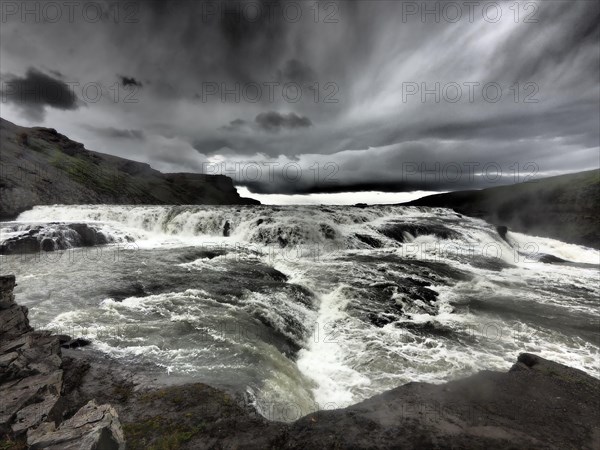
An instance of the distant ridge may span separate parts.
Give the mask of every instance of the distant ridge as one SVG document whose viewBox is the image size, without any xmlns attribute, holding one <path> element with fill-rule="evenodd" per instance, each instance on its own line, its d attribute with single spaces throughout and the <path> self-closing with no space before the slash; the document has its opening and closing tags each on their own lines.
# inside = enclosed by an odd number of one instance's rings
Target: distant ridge
<svg viewBox="0 0 600 450">
<path fill-rule="evenodd" d="M 409 206 L 425 206 L 450 208 L 461 214 L 480 218 L 497 225 L 505 225 L 511 230 L 539 236 L 552 238 L 567 242 L 600 249 L 600 223 L 598 212 L 600 205 L 600 169 L 540 179 L 518 184 L 470 191 L 460 191 L 429 196 L 403 204 Z"/>
<path fill-rule="evenodd" d="M 53 129 L 45 128 L 24 128 L 0 118 L 0 220 L 12 220 L 20 213 L 36 205 L 61 204 L 236 204 L 246 205 L 261 204 L 257 200 L 240 197 L 231 178 L 225 176 L 188 173 L 165 174 L 153 169 L 147 164 L 88 150 L 81 143 L 75 142 Z"/>
</svg>

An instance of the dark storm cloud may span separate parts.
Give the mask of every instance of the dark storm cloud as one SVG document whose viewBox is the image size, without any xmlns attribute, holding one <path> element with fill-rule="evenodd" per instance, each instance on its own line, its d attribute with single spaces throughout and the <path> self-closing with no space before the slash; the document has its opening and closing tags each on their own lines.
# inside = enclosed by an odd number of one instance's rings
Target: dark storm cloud
<svg viewBox="0 0 600 450">
<path fill-rule="evenodd" d="M 278 73 L 278 78 L 283 82 L 291 82 L 298 83 L 302 85 L 317 81 L 317 76 L 314 70 L 306 64 L 296 59 L 289 59 Z"/>
<path fill-rule="evenodd" d="M 586 100 L 571 104 L 564 104 L 552 110 L 528 112 L 524 110 L 496 116 L 463 120 L 447 117 L 432 125 L 425 123 L 409 128 L 399 127 L 389 134 L 359 142 L 353 146 L 357 148 L 385 146 L 390 142 L 397 142 L 417 140 L 422 136 L 430 138 L 461 140 L 485 139 L 489 141 L 505 142 L 509 140 L 527 139 L 531 137 L 553 139 L 559 136 L 581 139 L 581 145 L 587 146 L 597 144 L 598 132 L 595 126 L 598 106 L 597 102 Z M 561 128 L 557 128 L 556 124 L 561 124 Z M 564 134 L 568 129 L 568 135 Z"/>
<path fill-rule="evenodd" d="M 308 128 L 313 125 L 310 119 L 307 117 L 300 116 L 294 113 L 281 113 L 274 111 L 271 111 L 258 114 L 255 118 L 253 122 L 248 122 L 242 119 L 236 119 L 232 121 L 228 125 L 221 127 L 221 130 L 239 132 L 243 130 L 254 130 L 263 131 L 276 134 L 284 130 L 293 130 L 297 129 Z M 221 139 L 212 139 L 208 141 L 225 142 Z M 247 141 L 246 145 L 254 146 L 255 145 Z M 194 147 L 200 150 L 195 144 Z"/>
<path fill-rule="evenodd" d="M 143 24 L 146 28 L 140 38 L 145 39 L 146 34 L 150 35 L 158 31 L 165 37 L 162 50 L 169 49 L 162 56 L 166 66 L 160 64 L 154 78 L 161 79 L 166 69 L 174 66 L 185 66 L 185 73 L 180 73 L 177 80 L 178 95 L 188 96 L 187 86 L 198 88 L 202 81 L 213 82 L 244 83 L 260 81 L 271 81 L 277 73 L 277 68 L 272 64 L 284 63 L 288 49 L 286 38 L 292 30 L 282 11 L 281 2 L 270 0 L 255 0 L 251 2 L 231 1 L 183 1 L 154 1 L 142 6 Z"/>
<path fill-rule="evenodd" d="M 536 22 L 527 27 L 523 27 L 519 32 L 512 34 L 500 45 L 496 53 L 497 57 L 492 70 L 499 71 L 507 70 L 517 79 L 531 79 L 557 67 L 573 63 L 581 66 L 577 68 L 580 75 L 586 76 L 591 73 L 598 72 L 598 57 L 593 57 L 593 52 L 597 53 L 598 45 L 600 41 L 600 1 L 586 1 L 574 3 L 558 1 L 536 9 Z M 591 50 L 586 61 L 576 61 L 578 55 L 582 55 Z"/>
<path fill-rule="evenodd" d="M 255 117 L 255 121 L 260 129 L 270 132 L 278 132 L 284 129 L 288 129 L 305 128 L 310 127 L 312 123 L 309 118 L 300 116 L 294 113 L 282 114 L 271 110 L 270 112 L 262 113 Z"/>
<path fill-rule="evenodd" d="M 218 151 L 224 148 L 234 148 L 231 143 L 225 140 L 221 139 L 205 139 L 203 140 L 198 140 L 193 143 L 193 147 L 199 152 L 205 154 L 213 154 Z"/>
<path fill-rule="evenodd" d="M 247 125 L 248 124 L 245 120 L 239 119 L 235 119 L 229 123 L 229 125 L 224 126 L 223 129 L 228 130 L 238 130 Z"/>
<path fill-rule="evenodd" d="M 142 82 L 141 82 L 136 79 L 132 77 L 123 76 L 119 75 L 119 78 L 123 86 L 132 86 L 141 87 L 143 86 Z"/>
<path fill-rule="evenodd" d="M 145 139 L 145 135 L 143 131 L 139 130 L 124 129 L 120 129 L 111 127 L 103 128 L 93 126 L 85 125 L 84 127 L 92 131 L 96 134 L 102 137 L 114 139 L 123 139 L 143 141 Z"/>
<path fill-rule="evenodd" d="M 29 68 L 23 77 L 11 75 L 2 78 L 2 103 L 12 103 L 22 108 L 23 112 L 33 120 L 42 120 L 44 116 L 46 107 L 50 107 L 62 110 L 73 110 L 78 108 L 77 98 L 72 89 L 64 81 L 50 76 L 34 68 Z"/>
<path fill-rule="evenodd" d="M 122 139 L 117 150 L 150 162 L 169 162 L 169 170 L 196 170 L 206 159 L 233 162 L 299 162 L 306 173 L 294 183 L 279 175 L 267 181 L 238 180 L 257 192 L 284 193 L 341 192 L 356 190 L 449 190 L 485 186 L 482 177 L 449 182 L 447 177 L 421 176 L 421 169 L 462 163 L 499 164 L 505 172 L 495 183 L 510 182 L 509 168 L 515 164 L 537 163 L 540 173 L 565 172 L 590 168 L 598 164 L 600 110 L 599 1 L 568 1 L 518 2 L 518 18 L 513 3 L 498 2 L 503 14 L 498 22 L 483 16 L 484 1 L 477 4 L 471 21 L 468 7 L 459 1 L 463 14 L 458 22 L 444 20 L 443 14 L 422 16 L 423 10 L 441 9 L 449 2 L 405 2 L 371 1 L 318 2 L 318 11 L 312 2 L 274 1 L 166 1 L 141 2 L 136 23 L 90 22 L 83 20 L 62 24 L 6 23 L 0 28 L 3 70 L 22 74 L 32 63 L 60 81 L 99 82 L 107 89 L 101 102 L 89 103 L 74 116 L 48 108 L 48 124 L 76 137 L 81 123 L 102 124 L 113 130 L 95 136 Z M 111 100 L 116 73 L 124 87 L 142 87 L 138 104 Z M 315 178 L 309 168 L 318 163 L 322 169 L 329 162 L 338 166 L 334 185 Z M 446 98 L 443 89 L 449 82 L 463 86 L 462 97 L 457 103 Z M 499 101 L 487 99 L 483 87 L 491 82 L 503 89 Z M 127 137 L 129 130 L 144 130 L 145 141 Z M 417 13 L 408 17 L 402 14 L 407 3 L 417 6 Z M 299 84 L 302 94 L 292 99 L 295 90 L 285 89 L 287 83 Z M 463 83 L 475 83 L 472 100 Z M 415 95 L 406 95 L 406 84 L 419 89 Z M 442 92 L 430 93 L 439 82 Z M 50 105 L 30 107 L 39 112 Z M 60 67 L 61 77 L 49 71 Z"/>
</svg>

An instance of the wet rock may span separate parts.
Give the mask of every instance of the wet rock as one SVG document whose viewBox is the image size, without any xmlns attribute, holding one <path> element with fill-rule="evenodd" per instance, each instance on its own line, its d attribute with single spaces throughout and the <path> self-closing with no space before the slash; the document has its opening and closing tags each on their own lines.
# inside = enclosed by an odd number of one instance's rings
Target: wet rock
<svg viewBox="0 0 600 450">
<path fill-rule="evenodd" d="M 97 232 L 95 229 L 84 223 L 72 223 L 74 224 L 69 224 L 69 228 L 74 229 L 80 237 L 80 246 L 94 246 L 97 242 Z"/>
<path fill-rule="evenodd" d="M 496 229 L 497 233 L 499 234 L 502 239 L 506 241 L 506 237 L 508 230 L 509 229 L 505 226 L 497 226 Z"/>
<path fill-rule="evenodd" d="M 27 307 L 14 304 L 6 309 L 0 310 L 0 336 L 3 340 L 11 336 L 17 336 L 26 332 L 31 331 L 27 317 L 28 312 Z"/>
<path fill-rule="evenodd" d="M 202 248 L 194 248 L 190 250 L 185 249 L 181 253 L 177 255 L 177 260 L 184 263 L 196 261 L 196 260 L 205 258 L 210 259 L 214 259 L 215 257 L 227 255 L 227 251 L 225 248 L 221 248 L 215 245 L 214 247 Z"/>
<path fill-rule="evenodd" d="M 383 247 L 383 244 L 377 239 L 371 236 L 360 234 L 355 234 L 356 238 L 360 240 L 362 242 L 368 245 L 372 248 L 379 248 Z"/>
<path fill-rule="evenodd" d="M 127 298 L 132 297 L 142 297 L 150 294 L 149 293 L 142 283 L 136 281 L 136 282 L 124 284 L 121 286 L 117 286 L 107 291 L 107 295 L 111 297 L 114 301 L 121 301 Z"/>
<path fill-rule="evenodd" d="M 16 236 L 8 239 L 4 241 L 0 245 L 0 254 L 10 255 L 11 254 L 27 254 L 39 252 L 40 248 L 40 244 L 37 238 L 34 236 L 28 234 L 26 235 Z"/>
<path fill-rule="evenodd" d="M 290 425 L 285 437 L 285 449 L 311 448 L 370 448 L 375 449 L 408 448 L 474 448 L 481 449 L 532 448 L 598 448 L 597 399 L 600 392 L 600 381 L 582 372 L 529 354 L 519 356 L 520 369 L 506 373 L 483 371 L 469 377 L 439 385 L 424 383 L 409 383 L 347 408 L 310 414 Z"/>
<path fill-rule="evenodd" d="M 20 434 L 27 431 L 29 429 L 37 426 L 48 419 L 53 420 L 60 419 L 60 406 L 59 401 L 60 397 L 57 395 L 49 394 L 40 402 L 32 404 L 23 408 L 18 411 L 11 427 L 13 432 L 16 434 Z"/>
<path fill-rule="evenodd" d="M 225 237 L 229 237 L 230 235 L 231 226 L 229 222 L 230 221 L 226 221 L 223 228 L 223 236 Z"/>
<path fill-rule="evenodd" d="M 40 374 L 26 377 L 16 382 L 8 382 L 0 385 L 0 395 L 3 399 L 2 410 L 0 410 L 0 431 L 8 429 L 13 423 L 20 410 L 30 405 L 47 401 L 49 397 L 58 397 L 61 391 L 62 385 L 62 370 L 58 370 L 48 374 Z M 38 423 L 42 421 L 42 417 L 38 417 Z"/>
<path fill-rule="evenodd" d="M 91 400 L 84 406 L 70 419 L 63 422 L 58 428 L 52 423 L 45 423 L 36 429 L 30 430 L 27 434 L 27 443 L 31 449 L 66 450 L 125 450 L 125 442 L 117 411 L 110 405 L 97 405 L 95 401 Z"/>
<path fill-rule="evenodd" d="M 469 255 L 469 258 L 460 258 L 465 262 L 474 267 L 487 270 L 500 271 L 504 269 L 515 267 L 502 259 L 497 257 L 490 257 L 479 255 Z"/>
<path fill-rule="evenodd" d="M 451 239 L 459 237 L 459 234 L 442 224 L 425 224 L 390 222 L 381 227 L 379 231 L 386 236 L 399 242 L 403 243 L 407 241 L 407 234 L 416 237 L 422 235 L 432 235 L 440 239 Z"/>
<path fill-rule="evenodd" d="M 88 345 L 89 341 L 82 339 L 72 339 L 67 335 L 54 336 L 48 331 L 34 331 L 29 325 L 26 308 L 15 303 L 13 291 L 15 284 L 15 276 L 0 276 L 0 368 L 0 436 L 8 436 L 12 439 L 21 439 L 26 433 L 30 448 L 67 449 L 120 449 L 125 447 L 116 411 L 109 405 L 98 406 L 92 402 L 85 407 L 71 419 L 56 427 L 62 421 L 67 401 L 62 397 L 64 372 L 62 368 L 61 345 L 70 348 Z M 72 373 L 68 378 L 72 383 Z"/>
<path fill-rule="evenodd" d="M 33 375 L 53 372 L 60 369 L 61 363 L 58 340 L 44 332 L 33 332 L 25 334 L 18 338 L 7 341 L 0 349 L 0 366 L 3 370 L 0 374 L 0 383 L 7 381 L 21 379 Z"/>
<path fill-rule="evenodd" d="M 541 254 L 539 258 L 539 262 L 550 264 L 557 264 L 566 263 L 567 261 L 563 259 L 550 254 Z"/>
<path fill-rule="evenodd" d="M 56 338 L 58 338 L 61 345 L 72 340 L 73 339 L 71 336 L 67 335 L 64 335 L 60 334 L 62 335 L 55 335 Z"/>
<path fill-rule="evenodd" d="M 320 231 L 326 239 L 332 240 L 335 239 L 336 235 L 335 231 L 330 225 L 326 224 L 320 224 Z"/>
<path fill-rule="evenodd" d="M 381 328 L 385 326 L 398 320 L 398 317 L 391 314 L 381 313 L 369 313 L 368 316 L 369 321 L 375 326 Z"/>
<path fill-rule="evenodd" d="M 62 343 L 61 346 L 63 348 L 77 348 L 86 346 L 91 344 L 91 341 L 83 338 L 77 338 L 71 340 L 67 342 Z"/>
<path fill-rule="evenodd" d="M 434 321 L 430 321 L 422 323 L 405 322 L 398 325 L 399 328 L 405 329 L 412 330 L 416 331 L 422 335 L 436 336 L 440 337 L 441 336 L 450 337 L 453 332 L 452 328 L 442 325 Z"/>
<path fill-rule="evenodd" d="M 50 238 L 43 238 L 41 242 L 40 246 L 42 250 L 47 252 L 54 251 L 55 251 L 57 246 L 56 245 L 54 240 Z"/>
<path fill-rule="evenodd" d="M 106 234 L 95 229 L 94 227 L 84 223 L 56 223 L 52 222 L 44 226 L 35 226 L 29 230 L 17 236 L 7 239 L 0 244 L 0 254 L 27 254 L 36 253 L 40 251 L 51 252 L 49 251 L 64 250 L 73 247 L 86 247 L 107 244 L 110 240 Z"/>
<path fill-rule="evenodd" d="M 0 276 L 0 310 L 8 308 L 14 304 L 14 297 L 13 290 L 16 285 L 15 276 L 13 275 Z"/>
<path fill-rule="evenodd" d="M 104 245 L 109 243 L 109 240 L 105 233 L 101 232 L 102 231 L 97 231 L 96 236 L 96 245 Z"/>
</svg>

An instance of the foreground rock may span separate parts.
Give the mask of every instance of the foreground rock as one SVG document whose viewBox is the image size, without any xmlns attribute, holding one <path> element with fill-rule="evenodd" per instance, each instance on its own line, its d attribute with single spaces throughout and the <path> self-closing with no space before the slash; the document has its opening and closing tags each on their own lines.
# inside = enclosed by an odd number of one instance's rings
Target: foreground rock
<svg viewBox="0 0 600 450">
<path fill-rule="evenodd" d="M 394 448 L 481 449 L 600 449 L 600 381 L 581 371 L 527 353 L 521 354 L 509 372 L 482 371 L 472 376 L 443 384 L 409 383 L 344 409 L 314 412 L 288 424 L 269 421 L 257 413 L 242 397 L 198 383 L 165 386 L 164 382 L 126 367 L 92 350 L 59 349 L 59 344 L 68 338 L 30 330 L 27 322 L 19 325 L 11 319 L 12 338 L 2 334 L 0 385 L 3 402 L 0 443 L 5 439 L 19 439 L 33 448 L 68 449 L 121 449 L 126 441 L 128 449 L 166 448 L 175 449 L 388 449 Z M 2 277 L 1 307 L 5 310 L 15 307 L 12 297 L 13 277 Z M 278 405 L 287 408 L 294 414 L 294 404 Z"/>
<path fill-rule="evenodd" d="M 564 448 L 591 449 L 600 448 L 600 426 L 597 419 L 600 413 L 600 381 L 582 372 L 531 354 L 522 354 L 509 372 L 482 371 L 473 376 L 439 385 L 424 383 L 409 383 L 344 409 L 314 412 L 289 424 L 268 421 L 257 413 L 241 398 L 199 383 L 175 386 L 144 388 L 136 383 L 136 374 L 130 373 L 116 362 L 103 358 L 99 360 L 83 352 L 68 351 L 66 372 L 79 374 L 65 389 L 65 400 L 73 409 L 90 397 L 111 402 L 119 413 L 128 449 L 165 448 L 200 449 L 242 448 L 247 449 L 347 449 L 438 448 L 501 449 Z M 290 404 L 276 406 L 289 409 L 291 418 L 298 409 Z"/>
<path fill-rule="evenodd" d="M 67 450 L 94 449 L 115 449 L 124 448 L 123 432 L 115 409 L 109 405 L 98 406 L 92 399 L 71 418 L 65 421 L 57 428 L 53 422 L 45 422 L 37 428 L 30 431 L 27 436 L 27 445 L 32 449 Z"/>
<path fill-rule="evenodd" d="M 58 223 L 52 222 L 44 225 L 31 224 L 27 225 L 20 224 L 3 227 L 3 232 L 10 233 L 10 237 L 0 242 L 0 254 L 29 254 L 41 252 L 49 252 L 80 247 L 89 247 L 117 242 L 116 238 L 95 226 L 83 223 Z M 121 241 L 129 242 L 134 239 L 126 236 Z"/>
<path fill-rule="evenodd" d="M 309 448 L 320 443 L 325 448 L 406 448 L 600 448 L 600 427 L 597 421 L 599 410 L 600 381 L 580 371 L 528 354 L 522 354 L 509 373 L 483 371 L 470 377 L 440 385 L 421 383 L 410 383 L 345 409 L 322 413 L 319 418 L 305 417 L 291 426 L 288 448 L 301 448 L 301 443 Z"/>
<path fill-rule="evenodd" d="M 146 164 L 88 150 L 81 144 L 73 141 L 53 129 L 20 127 L 0 118 L 0 161 L 2 169 L 0 180 L 0 220 L 13 220 L 21 212 L 37 205 L 70 204 L 156 204 L 186 205 L 205 204 L 259 204 L 256 200 L 239 197 L 231 179 L 225 176 L 181 173 L 163 174 Z"/>
<path fill-rule="evenodd" d="M 26 438 L 30 448 L 67 449 L 124 449 L 124 442 L 117 413 L 110 405 L 98 406 L 92 401 L 82 408 L 70 420 L 65 420 L 67 411 L 64 405 L 64 375 L 60 337 L 52 335 L 48 332 L 32 330 L 29 324 L 26 307 L 17 305 L 14 301 L 13 291 L 15 284 L 15 276 L 0 276 L 0 396 L 0 448 L 10 448 L 6 442 L 23 442 Z"/>
</svg>

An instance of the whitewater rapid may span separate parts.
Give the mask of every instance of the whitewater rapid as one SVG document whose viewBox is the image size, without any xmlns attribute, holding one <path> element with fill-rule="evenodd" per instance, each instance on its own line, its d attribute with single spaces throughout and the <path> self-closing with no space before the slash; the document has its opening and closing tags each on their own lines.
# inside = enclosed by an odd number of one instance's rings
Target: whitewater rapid
<svg viewBox="0 0 600 450">
<path fill-rule="evenodd" d="M 17 273 L 19 301 L 30 307 L 31 320 L 51 329 L 84 333 L 92 338 L 96 349 L 133 364 L 244 391 L 266 417 L 290 421 L 315 409 L 342 407 L 410 381 L 442 382 L 483 369 L 507 370 L 519 352 L 533 352 L 599 376 L 598 250 L 508 231 L 504 240 L 493 225 L 443 209 L 390 206 L 354 207 L 316 206 L 293 207 L 57 205 L 37 207 L 2 225 L 1 240 L 17 237 L 35 228 L 47 239 L 61 239 L 62 250 L 43 256 L 3 255 L 3 270 Z M 85 224 L 100 232 L 107 244 L 81 250 L 72 224 Z M 544 262 L 551 254 L 553 263 Z"/>
</svg>

